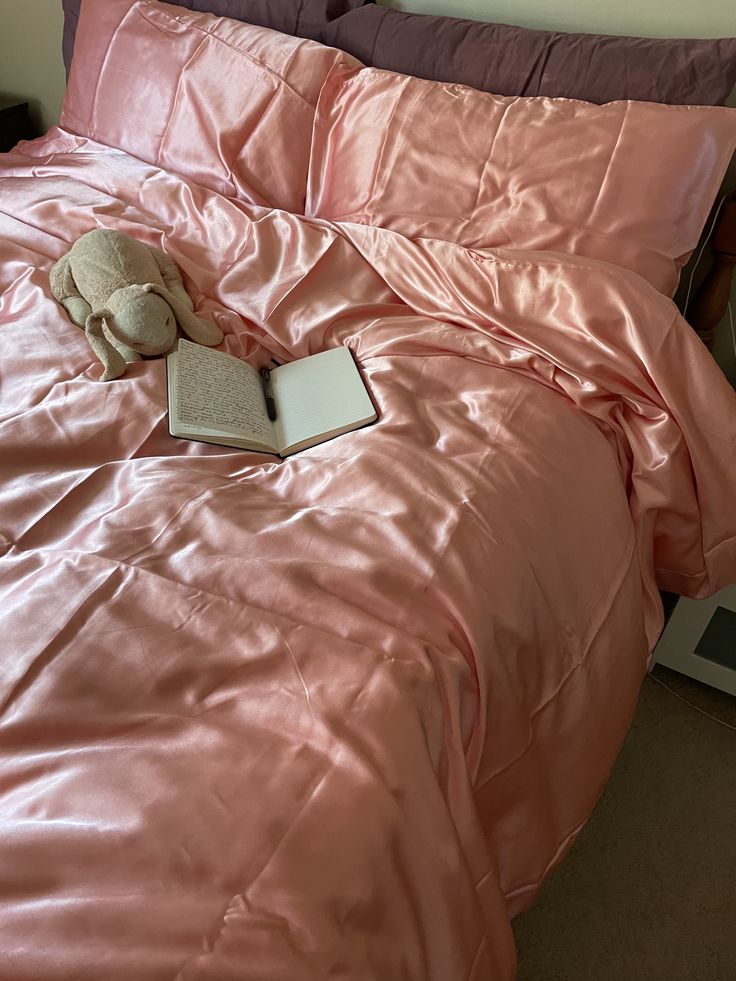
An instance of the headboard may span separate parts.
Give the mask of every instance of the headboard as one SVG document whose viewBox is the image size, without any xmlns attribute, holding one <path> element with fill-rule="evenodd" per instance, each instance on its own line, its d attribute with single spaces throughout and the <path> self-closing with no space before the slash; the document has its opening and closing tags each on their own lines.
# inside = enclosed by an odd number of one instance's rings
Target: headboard
<svg viewBox="0 0 736 981">
<path fill-rule="evenodd" d="M 710 269 L 698 290 L 690 307 L 687 312 L 688 320 L 709 348 L 713 347 L 716 329 L 727 312 L 732 292 L 736 267 L 736 192 L 734 192 L 722 207 L 716 224 L 711 244 L 712 264 Z"/>
<path fill-rule="evenodd" d="M 409 12 L 450 15 L 455 17 L 515 24 L 528 28 L 559 31 L 658 38 L 716 38 L 736 35 L 736 11 L 722 0 L 699 0 L 698 4 L 687 0 L 649 0 L 645 3 L 590 3 L 583 0 L 511 0 L 376 0 L 381 5 Z"/>
</svg>

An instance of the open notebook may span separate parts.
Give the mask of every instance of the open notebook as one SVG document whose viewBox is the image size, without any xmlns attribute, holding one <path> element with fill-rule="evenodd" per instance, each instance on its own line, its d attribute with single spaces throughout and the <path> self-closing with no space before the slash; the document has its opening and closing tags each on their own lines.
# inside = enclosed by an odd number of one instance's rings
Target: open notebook
<svg viewBox="0 0 736 981">
<path fill-rule="evenodd" d="M 172 436 L 286 456 L 369 424 L 377 419 L 377 414 L 349 349 L 345 347 L 333 349 L 274 368 L 270 373 L 276 416 L 275 422 L 269 419 L 261 376 L 252 366 L 230 355 L 180 339 L 178 348 L 167 357 L 169 429 Z"/>
</svg>

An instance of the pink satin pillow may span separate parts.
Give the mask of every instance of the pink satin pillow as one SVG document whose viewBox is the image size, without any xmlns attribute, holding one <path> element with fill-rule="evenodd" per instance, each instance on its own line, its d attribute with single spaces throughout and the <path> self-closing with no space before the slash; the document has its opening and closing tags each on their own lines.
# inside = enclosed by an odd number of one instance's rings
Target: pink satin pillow
<svg viewBox="0 0 736 981">
<path fill-rule="evenodd" d="M 61 117 L 61 126 L 176 173 L 224 195 L 242 198 L 252 203 L 303 213 L 313 121 L 320 88 L 334 64 L 359 65 L 352 57 L 317 43 L 236 21 L 149 0 L 84 0 L 75 43 L 75 56 Z"/>
<path fill-rule="evenodd" d="M 736 145 L 736 110 L 714 107 L 681 107 L 639 102 L 615 102 L 600 106 L 568 99 L 499 97 L 456 84 L 434 82 L 371 68 L 353 69 L 342 66 L 332 70 L 319 98 L 307 197 L 307 214 L 332 220 L 384 226 L 412 238 L 440 238 L 471 248 L 505 247 L 564 252 L 601 259 L 636 271 L 664 294 L 673 295 L 682 266 L 695 247 Z"/>
</svg>

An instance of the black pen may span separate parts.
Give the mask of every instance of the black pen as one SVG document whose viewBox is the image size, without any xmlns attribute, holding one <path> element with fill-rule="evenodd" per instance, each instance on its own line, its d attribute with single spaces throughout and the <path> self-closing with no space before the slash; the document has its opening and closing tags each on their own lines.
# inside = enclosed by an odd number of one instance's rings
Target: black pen
<svg viewBox="0 0 736 981">
<path fill-rule="evenodd" d="M 260 372 L 263 384 L 266 405 L 268 417 L 271 421 L 275 421 L 277 417 L 276 412 L 270 375 L 270 371 L 267 367 L 263 367 Z"/>
</svg>

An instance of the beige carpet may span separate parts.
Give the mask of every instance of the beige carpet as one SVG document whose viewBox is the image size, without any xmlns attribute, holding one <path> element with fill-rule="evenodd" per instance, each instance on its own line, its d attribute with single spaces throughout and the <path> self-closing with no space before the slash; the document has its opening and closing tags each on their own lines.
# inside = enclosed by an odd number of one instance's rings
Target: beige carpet
<svg viewBox="0 0 736 981">
<path fill-rule="evenodd" d="M 736 981 L 736 732 L 711 721 L 648 678 L 644 685 L 634 723 L 600 804 L 567 858 L 550 878 L 536 907 L 513 921 L 519 954 L 518 981 Z M 736 727 L 736 700 L 659 666 L 654 675 L 697 706 Z"/>
</svg>

